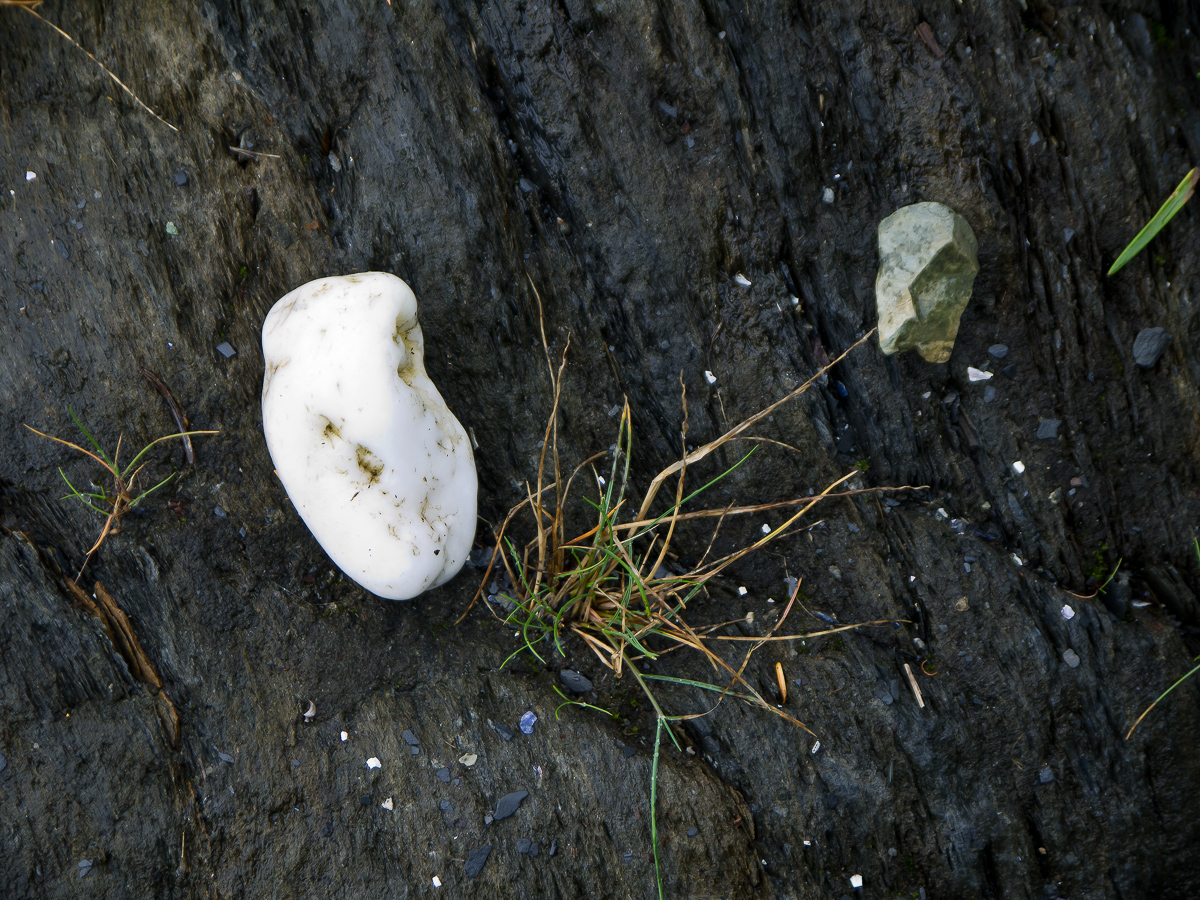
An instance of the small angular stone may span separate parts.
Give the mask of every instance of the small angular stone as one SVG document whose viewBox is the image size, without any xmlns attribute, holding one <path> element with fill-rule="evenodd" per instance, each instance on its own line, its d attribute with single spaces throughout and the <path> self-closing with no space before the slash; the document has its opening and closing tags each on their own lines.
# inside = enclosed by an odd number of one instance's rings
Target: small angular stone
<svg viewBox="0 0 1200 900">
<path fill-rule="evenodd" d="M 492 845 L 488 844 L 470 852 L 465 865 L 465 874 L 470 878 L 474 878 L 478 876 L 482 870 L 489 856 L 492 849 Z"/>
<path fill-rule="evenodd" d="M 450 783 L 450 773 L 448 768 L 443 767 L 436 771 L 436 777 L 443 783 Z"/>
<path fill-rule="evenodd" d="M 231 358 L 236 355 L 236 350 L 227 342 L 223 342 L 216 346 L 217 353 L 218 352 L 227 359 Z"/>
<path fill-rule="evenodd" d="M 575 693 L 587 693 L 591 691 L 593 687 L 592 683 L 584 676 L 577 672 L 567 669 L 560 672 L 560 679 L 566 688 Z"/>
<path fill-rule="evenodd" d="M 506 742 L 511 740 L 515 734 L 513 730 L 507 726 L 501 723 L 494 723 L 493 727 L 497 734 Z"/>
<path fill-rule="evenodd" d="M 179 186 L 185 186 L 188 182 L 188 176 L 185 170 L 180 170 L 174 174 L 174 182 Z"/>
<path fill-rule="evenodd" d="M 532 846 L 532 841 L 526 838 L 522 838 L 517 841 L 516 849 L 519 854 L 528 855 Z"/>
<path fill-rule="evenodd" d="M 1038 440 L 1045 439 L 1053 439 L 1057 438 L 1061 420 L 1053 419 L 1040 419 L 1036 436 Z"/>
<path fill-rule="evenodd" d="M 1001 344 L 993 344 L 988 349 L 988 353 L 993 357 L 997 359 L 1005 358 L 1009 352 L 1007 345 Z"/>
<path fill-rule="evenodd" d="M 915 348 L 927 362 L 943 363 L 949 360 L 963 311 L 970 298 L 978 268 L 976 237 L 965 219 L 943 204 L 926 202 L 903 207 L 881 221 L 878 230 L 880 266 L 876 282 L 876 292 L 880 345 L 885 355 Z"/>
<path fill-rule="evenodd" d="M 517 810 L 521 803 L 528 795 L 527 791 L 521 790 L 504 795 L 498 802 L 493 817 L 494 821 L 498 821 L 506 818 L 514 814 Z"/>
<path fill-rule="evenodd" d="M 410 746 L 419 746 L 419 741 L 411 731 L 406 729 L 402 733 L 402 739 Z"/>
<path fill-rule="evenodd" d="M 1133 354 L 1135 362 L 1139 367 L 1146 368 L 1154 367 L 1162 355 L 1172 336 L 1161 327 L 1145 328 L 1139 332 L 1133 344 Z"/>
<path fill-rule="evenodd" d="M 1080 664 L 1080 659 L 1076 653 L 1070 649 L 1068 649 L 1063 652 L 1063 660 L 1069 667 L 1074 668 L 1078 667 Z"/>
</svg>

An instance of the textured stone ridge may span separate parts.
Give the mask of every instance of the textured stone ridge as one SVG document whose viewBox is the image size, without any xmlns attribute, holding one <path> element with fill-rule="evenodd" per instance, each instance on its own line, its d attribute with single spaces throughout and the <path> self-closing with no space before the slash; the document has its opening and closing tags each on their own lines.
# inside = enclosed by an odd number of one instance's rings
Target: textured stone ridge
<svg viewBox="0 0 1200 900">
<path fill-rule="evenodd" d="M 941 203 L 924 202 L 901 208 L 883 220 L 877 229 L 880 266 L 876 283 L 876 291 L 880 346 L 886 355 L 915 348 L 926 361 L 943 363 L 949 360 L 963 311 L 967 305 L 978 269 L 976 239 L 970 226 L 963 217 Z"/>
</svg>

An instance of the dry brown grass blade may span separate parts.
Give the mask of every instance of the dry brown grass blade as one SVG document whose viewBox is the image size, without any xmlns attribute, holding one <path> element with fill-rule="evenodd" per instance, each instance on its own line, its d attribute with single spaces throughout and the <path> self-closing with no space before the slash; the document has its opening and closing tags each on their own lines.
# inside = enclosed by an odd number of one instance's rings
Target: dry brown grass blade
<svg viewBox="0 0 1200 900">
<path fill-rule="evenodd" d="M 25 423 L 24 427 L 41 437 L 45 438 L 64 445 L 86 455 L 94 460 L 111 473 L 116 474 L 107 462 L 95 454 L 78 445 L 60 438 L 44 433 Z"/>
<path fill-rule="evenodd" d="M 844 359 L 855 349 L 864 343 L 877 331 L 873 328 L 862 337 L 796 389 L 757 413 L 744 420 L 721 436 L 689 453 L 681 460 L 667 467 L 654 478 L 647 492 L 637 516 L 639 520 L 646 518 L 651 504 L 662 482 L 684 466 L 695 464 L 717 449 L 740 435 L 755 424 L 765 418 L 781 406 L 803 393 L 824 374 Z"/>
<path fill-rule="evenodd" d="M 753 641 L 766 642 L 799 640 L 838 633 L 864 627 L 883 625 L 891 625 L 895 623 L 904 623 L 911 624 L 911 620 L 903 619 L 883 619 L 851 624 L 830 629 L 801 634 L 789 635 L 774 635 L 765 637 L 714 635 L 708 639 L 714 640 L 737 641 L 749 642 Z"/>
<path fill-rule="evenodd" d="M 33 7 L 39 4 L 33 3 L 13 2 L 13 0 L 1 0 L 0 5 L 14 6 L 23 10 L 41 21 L 52 29 L 86 55 L 142 108 L 152 116 L 173 131 L 178 133 L 179 129 L 165 120 L 146 104 L 110 70 L 105 66 L 92 54 L 85 49 L 66 32 L 36 12 Z"/>
<path fill-rule="evenodd" d="M 162 681 L 139 641 L 127 616 L 100 582 L 96 582 L 94 586 L 95 597 L 111 627 L 111 633 L 115 633 L 117 638 L 117 649 L 125 659 L 134 677 L 156 688 L 162 688 Z"/>
</svg>

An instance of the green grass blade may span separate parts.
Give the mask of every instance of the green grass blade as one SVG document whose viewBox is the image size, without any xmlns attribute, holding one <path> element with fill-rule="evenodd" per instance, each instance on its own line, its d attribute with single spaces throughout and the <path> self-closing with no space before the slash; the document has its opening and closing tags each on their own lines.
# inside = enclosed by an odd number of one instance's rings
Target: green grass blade
<svg viewBox="0 0 1200 900">
<path fill-rule="evenodd" d="M 61 468 L 58 468 L 59 474 L 70 489 L 72 493 L 61 499 L 77 499 L 85 505 L 92 509 L 105 518 L 110 514 L 88 501 L 87 497 L 95 497 L 98 495 L 92 494 L 84 494 L 73 486 Z"/>
<path fill-rule="evenodd" d="M 663 887 L 658 850 L 656 811 L 657 789 L 657 778 L 661 739 L 661 733 L 664 726 L 664 720 L 659 716 L 656 720 L 657 725 L 651 779 L 650 821 L 652 846 L 655 864 L 658 893 L 659 900 L 663 900 Z"/>
<path fill-rule="evenodd" d="M 130 502 L 129 507 L 133 508 L 145 498 L 165 485 L 174 477 L 174 472 L 157 484 L 143 492 Z"/>
<path fill-rule="evenodd" d="M 1179 211 L 1193 195 L 1197 183 L 1200 179 L 1200 169 L 1193 168 L 1185 177 L 1164 204 L 1119 256 L 1107 273 L 1110 276 L 1116 273 L 1144 248 Z"/>
<path fill-rule="evenodd" d="M 566 701 L 555 708 L 555 718 L 557 721 L 561 709 L 567 706 L 577 706 L 592 709 L 601 712 L 614 719 L 618 718 L 618 714 L 586 702 L 568 697 L 556 686 L 552 689 Z"/>
<path fill-rule="evenodd" d="M 115 475 L 117 471 L 116 467 L 108 457 L 100 446 L 83 424 L 74 412 L 73 408 L 69 407 L 67 408 L 72 419 L 85 436 L 100 457 Z"/>
</svg>

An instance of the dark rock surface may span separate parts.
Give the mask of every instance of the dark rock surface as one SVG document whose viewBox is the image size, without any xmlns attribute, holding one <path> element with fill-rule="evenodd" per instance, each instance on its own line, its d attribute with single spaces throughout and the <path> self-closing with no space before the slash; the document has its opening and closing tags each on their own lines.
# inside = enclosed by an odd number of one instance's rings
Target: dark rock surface
<svg viewBox="0 0 1200 900">
<path fill-rule="evenodd" d="M 779 618 L 788 576 L 802 575 L 804 596 L 838 622 L 904 618 L 908 624 L 761 648 L 745 671 L 765 696 L 776 697 L 775 663 L 787 673 L 787 706 L 817 737 L 730 700 L 680 730 L 690 754 L 663 747 L 658 796 L 660 855 L 667 896 L 843 897 L 854 872 L 879 896 L 1193 897 L 1200 893 L 1200 679 L 1176 690 L 1124 741 L 1131 722 L 1199 653 L 1200 573 L 1190 539 L 1200 511 L 1195 203 L 1113 279 L 1102 273 L 1200 154 L 1200 10 L 1182 3 L 1052 5 L 991 0 L 804 4 L 324 3 L 264 12 L 240 2 L 72 7 L 52 1 L 39 9 L 119 74 L 178 134 L 137 108 L 84 56 L 23 10 L 0 7 L 0 755 L 0 884 L 14 897 L 72 897 L 85 859 L 89 897 L 390 896 L 442 881 L 447 897 L 503 896 L 519 872 L 525 897 L 652 895 L 648 816 L 653 720 L 629 678 L 596 677 L 597 702 L 621 718 L 559 705 L 557 670 L 598 663 L 586 647 L 568 643 L 566 660 L 504 662 L 520 643 L 479 604 L 461 625 L 479 570 L 407 604 L 373 599 L 337 574 L 285 500 L 260 435 L 258 326 L 277 297 L 313 277 L 379 268 L 406 279 L 419 297 L 430 375 L 479 445 L 480 515 L 495 523 L 526 494 L 551 406 L 535 285 L 553 355 L 571 338 L 558 442 L 569 465 L 611 445 L 623 396 L 632 403 L 637 485 L 680 455 L 680 375 L 687 387 L 688 443 L 697 445 L 794 388 L 874 325 L 875 225 L 901 205 L 936 199 L 964 214 L 979 239 L 980 272 L 948 365 L 861 348 L 807 394 L 763 421 L 756 455 L 705 497 L 713 508 L 803 497 L 863 463 L 856 485 L 929 485 L 892 507 L 865 495 L 817 507 L 827 524 L 779 541 L 695 606 L 698 623 L 756 615 L 733 632 L 761 636 Z M 175 426 L 138 364 L 159 374 L 199 430 L 194 466 L 173 441 L 151 453 L 147 478 L 179 474 L 95 554 L 80 583 L 110 590 L 162 684 L 162 692 L 68 587 L 102 523 L 64 495 L 58 467 L 78 486 L 99 476 L 89 461 L 20 427 L 78 440 L 72 408 L 106 447 L 138 447 Z M 491 799 L 526 784 L 521 830 L 562 844 L 534 867 L 518 857 L 511 821 L 485 827 Z M 1169 380 L 1128 365 L 1136 325 L 1156 321 L 1177 337 Z M 1063 620 L 1064 589 L 1090 595 L 1120 557 L 1131 608 L 1118 620 L 1100 599 L 1070 601 L 1077 615 Z M 992 403 L 968 385 L 966 372 L 999 340 L 1011 349 Z M 717 553 L 757 538 L 762 516 L 727 521 Z M 712 696 L 665 689 L 661 699 L 678 713 L 710 710 Z M 674 653 L 655 665 L 663 674 L 710 678 L 698 661 Z M 487 722 L 515 723 L 529 709 L 540 719 L 535 732 L 505 741 Z M 469 751 L 480 761 L 447 786 L 430 772 Z M 710 532 L 680 526 L 680 557 L 703 554 Z M 497 857 L 472 882 L 463 858 L 486 844 Z M 740 459 L 736 448 L 692 472 L 697 484 Z M 1035 440 L 1039 417 L 1063 421 L 1059 440 Z M 795 611 L 785 629 L 824 627 Z M 924 708 L 908 688 L 906 662 L 919 679 Z M 639 746 L 631 759 L 612 751 L 615 739 Z"/>
</svg>

